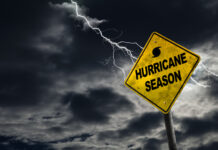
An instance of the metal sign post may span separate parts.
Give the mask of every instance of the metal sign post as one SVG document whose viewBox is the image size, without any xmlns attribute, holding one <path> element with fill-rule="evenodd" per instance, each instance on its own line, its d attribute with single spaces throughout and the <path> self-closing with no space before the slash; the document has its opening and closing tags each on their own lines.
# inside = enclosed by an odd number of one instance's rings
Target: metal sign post
<svg viewBox="0 0 218 150">
<path fill-rule="evenodd" d="M 166 130 L 168 139 L 169 150 L 177 150 L 176 141 L 175 130 L 174 132 L 173 124 L 172 115 L 170 111 L 168 114 L 164 114 L 164 118 Z"/>
<path fill-rule="evenodd" d="M 200 61 L 200 56 L 187 49 L 175 42 L 160 34 L 154 31 L 149 38 L 146 44 L 141 53 L 137 59 L 132 69 L 128 75 L 125 81 L 125 85 L 136 93 L 143 98 L 149 102 L 163 113 L 164 113 L 164 117 L 170 150 L 177 150 L 175 134 L 173 127 L 172 118 L 170 111 L 175 102 L 185 85 L 188 81 L 192 74 L 194 70 Z"/>
</svg>

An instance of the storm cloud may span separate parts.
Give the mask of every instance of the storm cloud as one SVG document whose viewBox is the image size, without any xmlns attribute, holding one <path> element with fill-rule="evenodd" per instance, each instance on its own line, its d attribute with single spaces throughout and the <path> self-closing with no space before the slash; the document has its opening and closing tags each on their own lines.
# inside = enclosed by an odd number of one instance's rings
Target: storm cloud
<svg viewBox="0 0 218 150">
<path fill-rule="evenodd" d="M 69 103 L 69 108 L 70 110 L 73 114 L 73 118 L 77 121 L 82 121 L 85 123 L 106 123 L 110 118 L 110 114 L 113 114 L 120 111 L 129 111 L 133 109 L 133 104 L 127 100 L 127 98 L 123 96 L 117 94 L 110 89 L 106 88 L 101 88 L 103 89 L 91 89 L 87 90 L 86 94 L 82 94 L 70 93 L 65 96 L 63 101 L 67 104 Z"/>
<path fill-rule="evenodd" d="M 4 1 L 0 7 L 1 22 L 0 27 L 1 38 L 0 53 L 0 109 L 1 113 L 0 120 L 0 149 L 6 150 L 33 149 L 51 150 L 56 149 L 70 150 L 79 149 L 92 149 L 97 150 L 105 149 L 114 150 L 118 149 L 145 150 L 168 149 L 166 134 L 162 114 L 123 85 L 123 73 L 113 65 L 114 61 L 112 57 L 112 47 L 82 21 L 75 16 L 75 7 L 68 1 L 53 0 L 33 1 L 25 0 L 23 1 Z M 209 85 L 206 89 L 190 80 L 172 109 L 178 145 L 179 149 L 192 150 L 217 149 L 218 130 L 217 79 L 216 75 L 218 64 L 217 42 L 218 28 L 217 12 L 218 4 L 215 0 L 173 0 L 163 1 L 159 0 L 147 1 L 100 1 L 94 0 L 90 1 L 78 0 L 79 11 L 89 19 L 93 25 L 99 27 L 105 36 L 110 38 L 114 41 L 124 41 L 137 42 L 143 46 L 151 33 L 156 31 L 201 55 L 202 62 L 206 65 L 207 71 L 200 63 L 192 77 L 199 83 Z M 121 51 L 115 49 L 116 63 L 128 73 L 132 66 L 131 60 Z M 139 56 L 141 49 L 134 45 L 124 44 L 133 51 L 134 56 Z"/>
</svg>

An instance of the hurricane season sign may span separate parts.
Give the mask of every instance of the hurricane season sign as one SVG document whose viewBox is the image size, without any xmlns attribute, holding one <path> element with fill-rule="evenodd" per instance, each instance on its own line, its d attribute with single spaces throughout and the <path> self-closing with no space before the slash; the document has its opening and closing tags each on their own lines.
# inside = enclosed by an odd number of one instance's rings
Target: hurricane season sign
<svg viewBox="0 0 218 150">
<path fill-rule="evenodd" d="M 190 77 L 195 68 L 200 61 L 200 57 L 196 54 L 169 39 L 158 33 L 153 32 L 149 39 L 137 60 L 134 66 L 125 81 L 125 85 L 130 88 L 148 101 L 161 111 L 166 114 L 169 112 L 176 99 L 182 90 L 184 86 Z"/>
</svg>

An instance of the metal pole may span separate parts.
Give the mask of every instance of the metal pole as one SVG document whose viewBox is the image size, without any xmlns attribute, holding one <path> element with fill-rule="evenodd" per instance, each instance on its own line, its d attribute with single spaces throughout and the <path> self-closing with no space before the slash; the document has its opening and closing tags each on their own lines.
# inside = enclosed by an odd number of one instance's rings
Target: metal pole
<svg viewBox="0 0 218 150">
<path fill-rule="evenodd" d="M 169 150 L 177 150 L 176 141 L 175 132 L 173 126 L 172 115 L 170 111 L 168 114 L 164 114 L 165 125 L 168 139 Z"/>
</svg>

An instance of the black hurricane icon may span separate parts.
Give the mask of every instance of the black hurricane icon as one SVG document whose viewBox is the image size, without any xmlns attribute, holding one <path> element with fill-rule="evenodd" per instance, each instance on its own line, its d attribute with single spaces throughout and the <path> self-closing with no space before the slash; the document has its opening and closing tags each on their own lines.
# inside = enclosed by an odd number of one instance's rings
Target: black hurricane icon
<svg viewBox="0 0 218 150">
<path fill-rule="evenodd" d="M 157 47 L 155 48 L 154 48 L 152 52 L 153 54 L 153 58 L 158 57 L 160 54 L 161 53 L 159 48 L 161 47 Z"/>
</svg>

